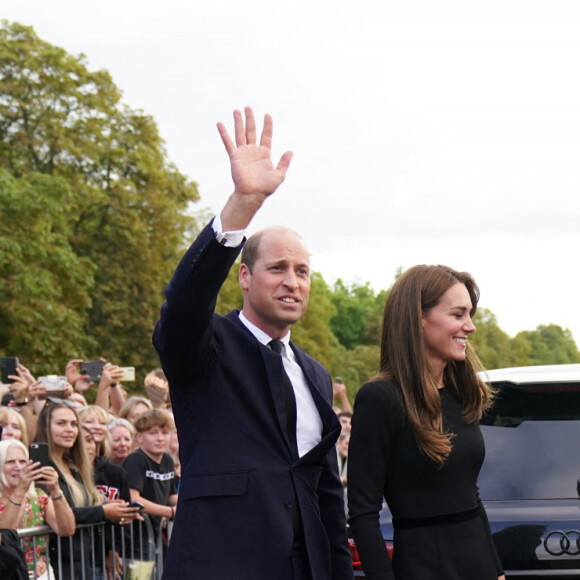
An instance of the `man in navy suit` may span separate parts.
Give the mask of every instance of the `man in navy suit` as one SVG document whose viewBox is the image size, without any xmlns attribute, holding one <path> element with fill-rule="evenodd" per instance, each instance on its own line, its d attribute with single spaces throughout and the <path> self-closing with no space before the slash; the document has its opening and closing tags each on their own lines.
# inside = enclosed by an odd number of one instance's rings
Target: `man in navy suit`
<svg viewBox="0 0 580 580">
<path fill-rule="evenodd" d="M 271 162 L 272 118 L 266 115 L 259 145 L 252 110 L 245 108 L 245 120 L 239 111 L 234 112 L 235 144 L 221 122 L 217 126 L 230 159 L 234 190 L 220 214 L 204 229 L 182 259 L 166 291 L 166 298 L 153 338 L 169 383 L 171 399 L 178 431 L 182 471 L 176 516 L 164 573 L 165 579 L 208 578 L 215 580 L 349 580 L 353 577 L 346 536 L 343 493 L 338 471 L 335 444 L 341 427 L 332 407 L 332 382 L 325 368 L 290 342 L 290 326 L 302 317 L 308 305 L 310 285 L 309 254 L 299 235 L 285 228 L 270 228 L 250 237 L 243 250 L 238 280 L 243 291 L 243 309 L 221 317 L 214 312 L 217 294 L 244 244 L 244 232 L 266 199 L 282 184 L 293 154 L 286 151 L 275 168 Z"/>
</svg>

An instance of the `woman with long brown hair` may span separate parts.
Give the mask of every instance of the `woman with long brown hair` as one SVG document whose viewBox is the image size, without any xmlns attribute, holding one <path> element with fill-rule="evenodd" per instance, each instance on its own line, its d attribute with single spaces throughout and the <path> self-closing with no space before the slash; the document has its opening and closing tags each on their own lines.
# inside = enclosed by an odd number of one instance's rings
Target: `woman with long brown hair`
<svg viewBox="0 0 580 580">
<path fill-rule="evenodd" d="M 489 580 L 504 579 L 503 571 L 495 550 L 484 509 L 478 497 L 477 478 L 484 456 L 484 444 L 478 423 L 483 412 L 492 403 L 493 391 L 476 375 L 481 366 L 467 338 L 476 330 L 472 321 L 479 298 L 478 286 L 470 275 L 447 267 L 422 265 L 411 268 L 396 281 L 387 298 L 383 318 L 379 374 L 361 388 L 356 397 L 349 450 L 348 483 L 350 525 L 367 580 Z M 379 527 L 379 514 L 385 498 L 393 516 L 394 537 L 393 560 L 391 565 Z"/>
<path fill-rule="evenodd" d="M 36 441 L 48 443 L 49 460 L 58 474 L 58 485 L 71 507 L 77 524 L 92 524 L 107 521 L 123 525 L 131 522 L 137 515 L 138 510 L 129 507 L 126 501 L 118 500 L 106 501 L 95 486 L 92 465 L 81 433 L 78 415 L 74 407 L 65 401 L 49 399 L 38 418 Z M 62 577 L 69 577 L 74 569 L 74 575 L 79 578 L 88 573 L 89 558 L 83 553 L 80 530 L 73 536 L 72 561 L 62 556 Z M 56 554 L 56 545 L 51 540 L 51 554 Z M 51 558 L 53 564 L 59 558 Z"/>
</svg>

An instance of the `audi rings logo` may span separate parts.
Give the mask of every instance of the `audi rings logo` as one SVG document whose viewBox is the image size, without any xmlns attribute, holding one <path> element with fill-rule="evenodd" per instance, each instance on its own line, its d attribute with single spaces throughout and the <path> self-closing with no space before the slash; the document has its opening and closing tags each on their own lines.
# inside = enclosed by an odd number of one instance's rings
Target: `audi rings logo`
<svg viewBox="0 0 580 580">
<path fill-rule="evenodd" d="M 556 530 L 549 533 L 544 540 L 544 547 L 548 553 L 554 556 L 561 556 L 565 554 L 573 556 L 580 555 L 580 531 L 576 530 L 572 530 L 565 532 L 560 530 Z"/>
</svg>

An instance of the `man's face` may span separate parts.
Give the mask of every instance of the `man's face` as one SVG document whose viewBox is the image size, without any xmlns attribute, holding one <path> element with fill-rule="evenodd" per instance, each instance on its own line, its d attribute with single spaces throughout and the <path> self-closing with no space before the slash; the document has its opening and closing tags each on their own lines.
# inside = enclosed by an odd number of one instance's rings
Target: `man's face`
<svg viewBox="0 0 580 580">
<path fill-rule="evenodd" d="M 292 232 L 274 230 L 263 234 L 252 273 L 244 263 L 240 268 L 239 280 L 244 294 L 243 314 L 247 319 L 270 336 L 276 339 L 285 335 L 291 326 L 303 316 L 307 308 L 310 288 L 310 273 L 308 252 L 301 239 Z"/>
</svg>

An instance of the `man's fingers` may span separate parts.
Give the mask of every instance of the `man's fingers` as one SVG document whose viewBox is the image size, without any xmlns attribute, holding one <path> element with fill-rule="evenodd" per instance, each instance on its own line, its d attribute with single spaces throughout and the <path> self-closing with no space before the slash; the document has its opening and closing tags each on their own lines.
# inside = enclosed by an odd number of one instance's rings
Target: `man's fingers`
<svg viewBox="0 0 580 580">
<path fill-rule="evenodd" d="M 286 151 L 282 156 L 277 166 L 277 170 L 281 172 L 285 178 L 285 176 L 291 161 L 293 157 L 293 153 L 290 151 Z"/>
<path fill-rule="evenodd" d="M 273 121 L 271 115 L 267 114 L 264 117 L 264 123 L 260 142 L 260 146 L 267 147 L 265 148 L 271 149 L 272 140 L 273 132 Z"/>
<path fill-rule="evenodd" d="M 231 157 L 236 148 L 228 133 L 226 128 L 224 124 L 218 121 L 217 126 L 218 132 L 219 132 L 223 143 L 227 152 Z"/>
<path fill-rule="evenodd" d="M 246 125 L 245 133 L 246 137 L 246 144 L 256 144 L 256 125 L 254 116 L 253 111 L 250 107 L 245 107 Z"/>
<path fill-rule="evenodd" d="M 246 145 L 246 137 L 244 123 L 241 112 L 238 110 L 234 110 L 235 139 L 237 147 L 241 146 Z"/>
</svg>

